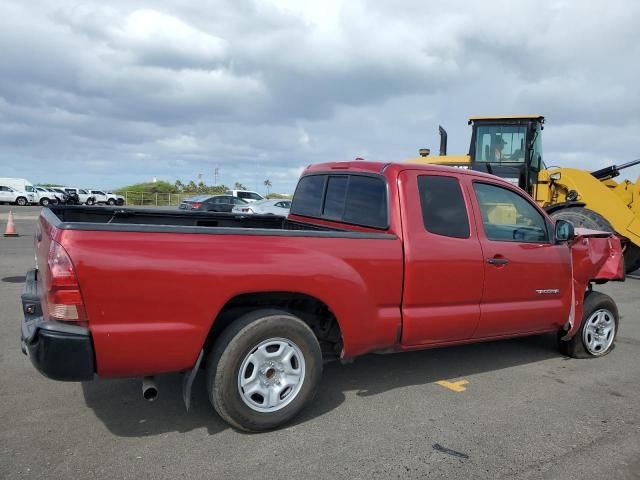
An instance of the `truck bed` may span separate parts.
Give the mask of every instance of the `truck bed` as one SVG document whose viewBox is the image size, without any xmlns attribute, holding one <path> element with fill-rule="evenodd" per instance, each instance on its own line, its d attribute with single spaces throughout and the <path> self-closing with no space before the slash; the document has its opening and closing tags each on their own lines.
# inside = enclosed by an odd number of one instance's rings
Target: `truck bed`
<svg viewBox="0 0 640 480">
<path fill-rule="evenodd" d="M 212 212 L 194 212 L 175 210 L 141 209 L 114 207 L 65 206 L 59 205 L 43 209 L 42 213 L 49 223 L 59 229 L 67 230 L 116 231 L 147 232 L 182 233 L 202 233 L 235 235 L 304 236 L 377 238 L 390 236 L 384 233 L 365 233 L 291 220 L 273 215 L 246 215 Z"/>
</svg>

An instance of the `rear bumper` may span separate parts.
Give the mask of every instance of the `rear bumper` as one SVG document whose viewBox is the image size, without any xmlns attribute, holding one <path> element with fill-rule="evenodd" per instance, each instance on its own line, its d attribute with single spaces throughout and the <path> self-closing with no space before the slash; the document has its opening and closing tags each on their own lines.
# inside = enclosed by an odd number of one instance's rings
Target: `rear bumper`
<svg viewBox="0 0 640 480">
<path fill-rule="evenodd" d="M 37 270 L 31 270 L 27 273 L 24 289 L 21 297 L 24 317 L 21 328 L 21 337 L 22 351 L 28 356 L 37 370 L 47 377 L 55 380 L 74 381 L 90 380 L 94 378 L 95 370 L 94 349 L 90 333 L 87 328 L 54 321 L 44 321 L 40 301 L 37 290 Z"/>
</svg>

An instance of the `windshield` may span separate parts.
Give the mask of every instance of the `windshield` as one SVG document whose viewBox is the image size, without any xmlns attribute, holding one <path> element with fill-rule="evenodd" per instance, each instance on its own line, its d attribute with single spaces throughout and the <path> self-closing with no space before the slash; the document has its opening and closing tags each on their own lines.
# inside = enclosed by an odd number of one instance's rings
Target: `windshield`
<svg viewBox="0 0 640 480">
<path fill-rule="evenodd" d="M 525 149 L 526 129 L 526 125 L 484 125 L 477 127 L 476 141 L 475 148 L 476 156 L 475 160 L 482 162 L 500 163 L 504 162 L 513 163 L 524 163 L 525 159 L 524 155 Z"/>
</svg>

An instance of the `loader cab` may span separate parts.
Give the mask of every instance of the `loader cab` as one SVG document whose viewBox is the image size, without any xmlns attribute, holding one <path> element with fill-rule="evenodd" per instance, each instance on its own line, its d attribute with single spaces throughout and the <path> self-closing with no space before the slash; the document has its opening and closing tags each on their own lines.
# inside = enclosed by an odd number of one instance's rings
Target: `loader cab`
<svg viewBox="0 0 640 480">
<path fill-rule="evenodd" d="M 503 178 L 520 187 L 533 196 L 540 170 L 545 168 L 542 158 L 541 132 L 543 128 L 544 116 L 501 117 L 503 118 L 473 117 L 468 121 L 472 128 L 472 134 L 469 152 L 471 169 L 486 172 Z"/>
</svg>

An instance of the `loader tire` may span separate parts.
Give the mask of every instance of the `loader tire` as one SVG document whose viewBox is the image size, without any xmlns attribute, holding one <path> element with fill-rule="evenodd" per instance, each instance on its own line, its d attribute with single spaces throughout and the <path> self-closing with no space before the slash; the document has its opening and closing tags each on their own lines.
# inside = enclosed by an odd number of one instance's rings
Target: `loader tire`
<svg viewBox="0 0 640 480">
<path fill-rule="evenodd" d="M 572 223 L 574 227 L 605 231 L 615 233 L 610 223 L 601 215 L 589 209 L 582 207 L 571 207 L 553 212 L 550 216 L 555 220 L 561 219 Z M 629 273 L 640 268 L 640 247 L 630 243 L 623 245 L 624 253 L 625 272 Z"/>
<path fill-rule="evenodd" d="M 640 269 L 640 247 L 636 245 L 632 244 L 627 244 L 624 255 L 625 259 L 625 267 L 626 273 L 630 273 Z"/>
</svg>

